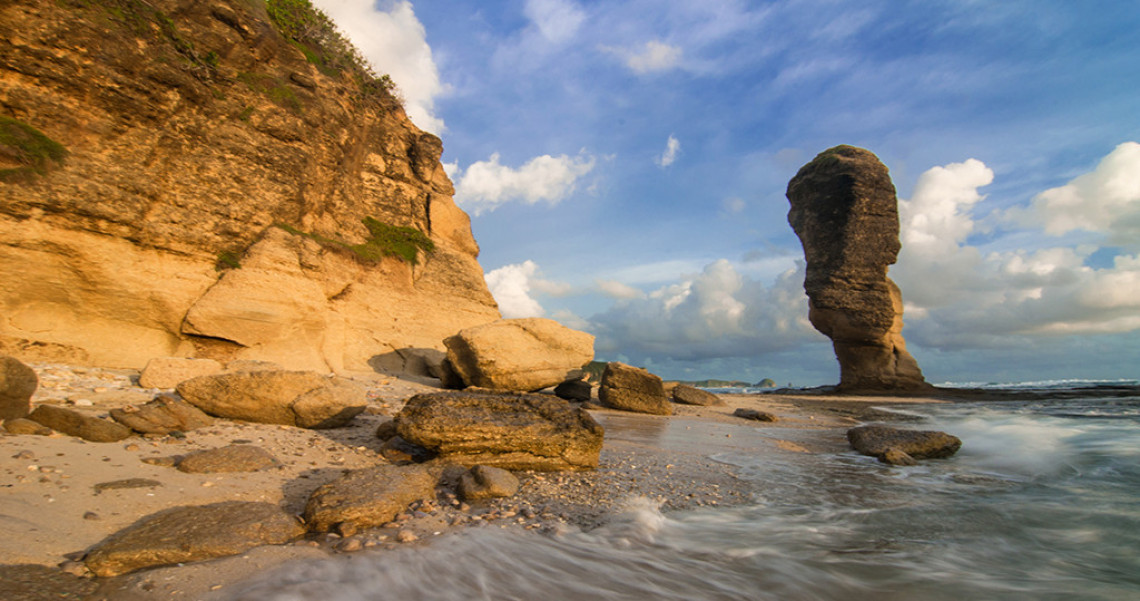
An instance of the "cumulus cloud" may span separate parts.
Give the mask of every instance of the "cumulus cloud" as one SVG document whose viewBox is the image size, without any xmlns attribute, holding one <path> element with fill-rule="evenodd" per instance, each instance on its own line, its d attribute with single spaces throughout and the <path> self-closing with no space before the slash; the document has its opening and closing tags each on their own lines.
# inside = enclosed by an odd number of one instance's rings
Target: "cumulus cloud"
<svg viewBox="0 0 1140 601">
<path fill-rule="evenodd" d="M 378 73 L 388 74 L 396 84 L 403 98 L 407 115 L 420 128 L 438 134 L 445 130 L 444 121 L 435 115 L 434 99 L 446 92 L 426 38 L 425 28 L 415 15 L 411 2 L 404 0 L 386 3 L 389 8 L 381 9 L 373 0 L 314 0 L 314 5 L 326 12 L 357 47 Z"/>
<path fill-rule="evenodd" d="M 532 291 L 551 296 L 563 296 L 572 292 L 572 287 L 566 283 L 550 281 L 542 278 L 539 266 L 532 261 L 528 260 L 522 263 L 506 265 L 485 274 L 485 279 L 489 289 L 498 304 L 504 318 L 542 317 L 546 312 L 537 299 L 532 295 Z"/>
<path fill-rule="evenodd" d="M 573 38 L 586 18 L 585 14 L 574 2 L 567 0 L 528 0 L 524 8 L 524 14 L 537 28 L 543 37 L 554 43 L 563 43 Z"/>
<path fill-rule="evenodd" d="M 494 153 L 489 160 L 474 163 L 461 172 L 456 165 L 453 177 L 458 178 L 455 198 L 460 205 L 478 215 L 508 202 L 517 201 L 532 205 L 541 201 L 556 204 L 573 193 L 579 180 L 594 168 L 596 161 L 594 157 L 581 153 L 577 157 L 543 155 L 532 159 L 517 169 L 500 164 L 500 154 Z"/>
<path fill-rule="evenodd" d="M 1075 230 L 1105 233 L 1109 244 L 1134 248 L 1140 247 L 1140 143 L 1127 142 L 1120 145 L 1100 162 L 1093 172 L 1079 176 L 1066 185 L 1048 190 L 1036 196 L 1028 208 L 1010 211 L 1007 216 L 1024 225 L 1035 225 L 1043 227 L 1046 233 L 1059 236 Z"/>
<path fill-rule="evenodd" d="M 677 67 L 680 63 L 683 53 L 682 48 L 656 40 L 651 40 L 643 46 L 632 49 L 601 46 L 602 50 L 613 53 L 623 59 L 627 67 L 637 74 L 641 75 L 669 70 Z"/>
<path fill-rule="evenodd" d="M 635 299 L 644 297 L 645 293 L 638 289 L 616 280 L 599 280 L 595 281 L 598 289 L 604 295 L 614 299 L 623 300 Z"/>
<path fill-rule="evenodd" d="M 662 168 L 667 167 L 674 163 L 681 149 L 681 145 L 678 139 L 674 136 L 670 135 L 667 140 L 665 149 L 661 155 L 654 161 Z"/>
<path fill-rule="evenodd" d="M 948 349 L 1023 344 L 1026 336 L 1049 334 L 1087 334 L 1116 333 L 1140 329 L 1140 255 L 1118 254 L 1110 267 L 1093 267 L 1088 262 L 1097 245 L 1064 246 L 986 252 L 968 241 L 980 218 L 973 214 L 983 197 L 977 189 L 993 182 L 993 172 L 974 159 L 931 169 L 920 177 L 911 200 L 899 203 L 903 249 L 891 276 L 900 284 L 906 304 L 907 338 L 926 347 Z M 997 217 L 1015 216 L 1019 222 L 1044 228 L 1046 232 L 1060 234 L 1077 228 L 1099 233 L 1111 244 L 1126 232 L 1131 219 L 1140 209 L 1135 174 L 1140 173 L 1140 145 L 1128 144 L 1119 146 L 1094 171 L 1036 196 L 1029 207 Z M 1078 197 L 1087 214 L 1072 205 Z"/>
<path fill-rule="evenodd" d="M 804 342 L 818 342 L 820 338 L 807 320 L 807 299 L 802 290 L 803 270 L 802 264 L 783 273 L 771 288 L 741 275 L 729 261 L 721 259 L 707 265 L 698 273 L 644 295 L 632 296 L 618 302 L 607 311 L 589 318 L 597 338 L 599 352 L 618 353 L 636 357 L 642 362 L 647 358 L 697 359 L 756 356 L 763 353 L 790 349 Z"/>
</svg>

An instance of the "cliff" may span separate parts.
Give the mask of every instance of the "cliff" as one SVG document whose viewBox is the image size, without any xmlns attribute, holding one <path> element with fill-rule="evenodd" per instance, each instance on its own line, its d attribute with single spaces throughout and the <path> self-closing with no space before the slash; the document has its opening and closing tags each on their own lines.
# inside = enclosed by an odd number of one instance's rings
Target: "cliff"
<svg viewBox="0 0 1140 601">
<path fill-rule="evenodd" d="M 168 355 L 273 360 L 293 369 L 362 370 L 407 346 L 442 349 L 442 339 L 462 328 L 495 320 L 500 314 L 485 285 L 467 215 L 451 201 L 455 190 L 441 167 L 441 139 L 419 130 L 407 119 L 386 78 L 374 77 L 332 29 L 299 0 L 10 0 L 0 4 L 0 282 L 0 351 L 29 359 L 136 368 L 152 357 Z"/>
</svg>

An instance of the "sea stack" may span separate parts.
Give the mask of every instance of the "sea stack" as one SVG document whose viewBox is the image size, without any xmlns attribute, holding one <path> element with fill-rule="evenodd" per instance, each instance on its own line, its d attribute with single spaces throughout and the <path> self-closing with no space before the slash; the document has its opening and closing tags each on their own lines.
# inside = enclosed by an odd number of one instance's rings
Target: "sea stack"
<svg viewBox="0 0 1140 601">
<path fill-rule="evenodd" d="M 841 369 L 840 391 L 916 390 L 929 387 L 916 361 L 907 351 L 901 331 L 903 306 L 899 287 L 887 277 L 888 266 L 895 263 L 900 247 L 896 192 L 886 167 L 871 151 L 842 144 L 821 153 L 803 167 L 789 183 L 786 193 L 791 206 L 787 219 L 802 242 L 807 263 L 804 287 L 810 301 L 809 319 L 815 328 L 831 338 Z"/>
</svg>

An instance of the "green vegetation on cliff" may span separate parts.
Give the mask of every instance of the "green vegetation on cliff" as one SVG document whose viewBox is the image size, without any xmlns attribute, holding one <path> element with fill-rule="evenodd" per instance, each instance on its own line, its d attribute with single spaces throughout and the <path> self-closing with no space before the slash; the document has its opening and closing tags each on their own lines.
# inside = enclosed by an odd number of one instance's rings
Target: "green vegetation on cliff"
<svg viewBox="0 0 1140 601">
<path fill-rule="evenodd" d="M 100 5 L 113 21 L 125 26 L 139 37 L 161 40 L 171 44 L 181 59 L 185 68 L 196 77 L 203 80 L 211 80 L 216 74 L 220 59 L 215 51 L 202 52 L 181 34 L 174 22 L 168 15 L 144 0 L 71 0 L 72 3 L 81 6 Z"/>
<path fill-rule="evenodd" d="M 305 232 L 286 224 L 277 223 L 275 226 L 292 234 L 309 238 L 327 248 L 351 252 L 358 259 L 367 262 L 378 262 L 385 256 L 399 258 L 412 265 L 417 265 L 419 252 L 432 253 L 435 247 L 430 238 L 422 232 L 412 227 L 388 225 L 371 217 L 365 217 L 362 221 L 371 235 L 365 242 L 358 244 L 351 244 L 314 233 Z"/>
<path fill-rule="evenodd" d="M 334 76 L 347 72 L 357 79 L 365 93 L 379 93 L 388 98 L 396 100 L 394 83 L 388 75 L 377 75 L 372 67 L 359 51 L 337 28 L 334 22 L 321 10 L 313 6 L 309 0 L 266 0 L 265 5 L 270 18 L 280 33 L 304 54 L 306 58 L 326 75 Z"/>
<path fill-rule="evenodd" d="M 64 146 L 50 138 L 34 127 L 16 119 L 0 115 L 0 162 L 17 163 L 17 167 L 0 169 L 0 181 L 7 182 L 24 180 L 35 174 L 44 174 L 53 163 L 61 163 L 69 153 Z"/>
</svg>

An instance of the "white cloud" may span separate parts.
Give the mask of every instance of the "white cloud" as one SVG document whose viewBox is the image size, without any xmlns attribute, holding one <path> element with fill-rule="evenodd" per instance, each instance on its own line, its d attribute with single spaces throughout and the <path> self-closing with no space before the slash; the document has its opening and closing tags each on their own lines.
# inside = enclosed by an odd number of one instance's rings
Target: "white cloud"
<svg viewBox="0 0 1140 601">
<path fill-rule="evenodd" d="M 627 66 L 637 74 L 645 74 L 669 70 L 679 65 L 683 52 L 681 48 L 655 40 L 651 40 L 642 47 L 634 50 L 611 50 L 624 58 Z"/>
<path fill-rule="evenodd" d="M 694 359 L 753 356 L 768 352 L 790 349 L 802 343 L 821 339 L 807 320 L 807 299 L 802 290 L 803 264 L 782 274 L 771 288 L 741 275 L 729 261 L 720 259 L 705 266 L 702 271 L 640 297 L 622 300 L 605 312 L 591 317 L 590 322 L 598 339 L 598 351 L 638 356 L 642 362 L 647 356 Z"/>
<path fill-rule="evenodd" d="M 974 159 L 965 162 L 931 169 L 920 177 L 911 201 L 900 202 L 903 248 L 892 275 L 903 291 L 907 324 L 904 334 L 909 340 L 931 348 L 963 348 L 1023 344 L 1026 336 L 1041 334 L 1083 334 L 1116 333 L 1140 329 L 1140 255 L 1118 254 L 1111 266 L 1093 267 L 1088 262 L 1097 245 L 1059 246 L 1028 250 L 986 252 L 968 242 L 977 222 L 972 213 L 984 198 L 976 189 L 993 181 L 993 172 Z M 1140 170 L 1140 145 L 1121 145 L 1093 172 L 1037 196 L 1029 208 L 1001 215 L 1060 234 L 1073 227 L 1100 232 L 1111 242 L 1128 232 L 1120 217 L 1136 214 L 1139 196 L 1130 191 Z M 1087 215 L 1072 207 L 1073 198 L 1080 198 Z"/>
<path fill-rule="evenodd" d="M 455 198 L 459 204 L 477 215 L 492 210 L 507 202 L 518 201 L 532 205 L 541 201 L 556 204 L 573 193 L 580 178 L 589 173 L 595 166 L 595 158 L 581 153 L 576 157 L 543 155 L 532 159 L 517 169 L 499 164 L 500 156 L 496 152 L 488 160 L 474 163 L 460 174 L 457 167 L 454 177 L 458 178 Z"/>
<path fill-rule="evenodd" d="M 1063 186 L 1047 190 L 1034 198 L 1029 208 L 1009 211 L 1008 217 L 1022 224 L 1043 226 L 1046 233 L 1059 236 L 1075 230 L 1104 233 L 1108 234 L 1108 244 L 1140 248 L 1140 143 L 1126 142 L 1118 146 L 1100 162 L 1093 172 L 1079 176 Z"/>
<path fill-rule="evenodd" d="M 528 0 L 524 8 L 524 14 L 532 21 L 544 38 L 555 43 L 563 43 L 573 38 L 586 18 L 585 14 L 574 2 L 567 0 Z"/>
<path fill-rule="evenodd" d="M 415 15 L 411 2 L 404 0 L 389 3 L 389 10 L 381 10 L 373 0 L 314 0 L 314 5 L 326 12 L 359 49 L 379 74 L 389 74 L 403 98 L 407 115 L 417 126 L 427 131 L 439 134 L 445 130 L 444 122 L 434 114 L 434 99 L 446 91 L 433 58 L 431 48 L 427 42 L 425 28 Z"/>
<path fill-rule="evenodd" d="M 667 167 L 674 163 L 681 148 L 681 145 L 678 139 L 674 135 L 670 135 L 667 140 L 666 146 L 661 156 L 657 158 L 655 162 L 662 168 Z"/>
<path fill-rule="evenodd" d="M 615 280 L 602 280 L 600 279 L 595 281 L 598 290 L 608 297 L 620 300 L 627 300 L 641 298 L 645 297 L 645 293 L 634 287 Z"/>
<path fill-rule="evenodd" d="M 542 317 L 546 312 L 539 302 L 532 295 L 532 291 L 549 296 L 565 296 L 573 292 L 572 286 L 567 283 L 550 281 L 542 278 L 539 266 L 530 259 L 522 263 L 506 265 L 485 274 L 485 279 L 489 289 L 498 304 L 504 318 Z"/>
</svg>

